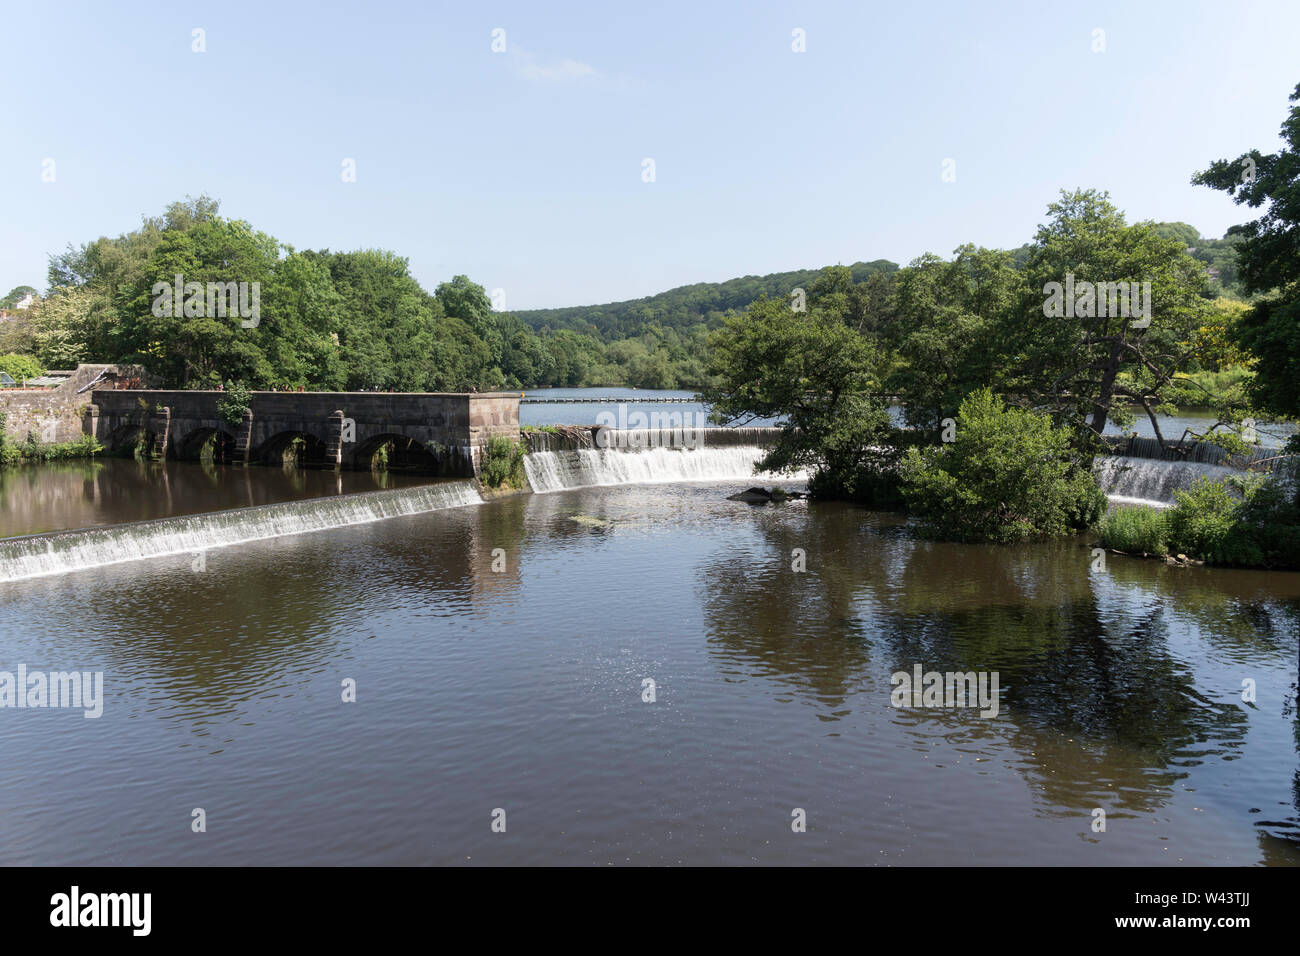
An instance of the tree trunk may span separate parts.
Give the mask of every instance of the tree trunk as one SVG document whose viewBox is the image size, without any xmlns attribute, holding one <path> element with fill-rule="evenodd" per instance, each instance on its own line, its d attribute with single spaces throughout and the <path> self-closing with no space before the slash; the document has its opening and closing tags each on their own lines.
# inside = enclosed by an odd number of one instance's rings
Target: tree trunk
<svg viewBox="0 0 1300 956">
<path fill-rule="evenodd" d="M 1094 402 L 1090 427 L 1099 437 L 1103 432 L 1106 425 L 1113 395 L 1114 383 L 1119 370 L 1120 360 L 1124 345 L 1123 336 L 1119 335 L 1112 346 L 1110 356 L 1099 386 L 1099 393 Z"/>
</svg>

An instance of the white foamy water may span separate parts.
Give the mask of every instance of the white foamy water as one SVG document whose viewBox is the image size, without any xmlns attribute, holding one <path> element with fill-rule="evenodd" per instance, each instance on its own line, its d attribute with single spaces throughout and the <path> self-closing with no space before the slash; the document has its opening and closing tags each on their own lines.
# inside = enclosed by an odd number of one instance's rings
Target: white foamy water
<svg viewBox="0 0 1300 956">
<path fill-rule="evenodd" d="M 1217 480 L 1242 472 L 1220 465 L 1123 456 L 1109 456 L 1096 459 L 1094 470 L 1099 483 L 1111 501 L 1118 504 L 1143 505 L 1160 508 L 1172 507 L 1174 503 L 1174 490 L 1188 490 L 1199 476 Z"/>
<path fill-rule="evenodd" d="M 0 540 L 0 582 L 57 574 L 143 559 L 198 552 L 288 535 L 308 533 L 483 502 L 473 481 L 459 481 L 391 491 L 373 492 L 305 500 L 105 527 Z"/>
<path fill-rule="evenodd" d="M 533 490 L 540 493 L 584 487 L 622 485 L 733 480 L 804 481 L 808 476 L 802 472 L 791 475 L 755 474 L 754 465 L 766 452 L 757 446 L 706 446 L 694 449 L 668 448 L 659 447 L 641 450 L 613 449 L 586 449 L 531 453 L 524 458 L 526 473 Z"/>
</svg>

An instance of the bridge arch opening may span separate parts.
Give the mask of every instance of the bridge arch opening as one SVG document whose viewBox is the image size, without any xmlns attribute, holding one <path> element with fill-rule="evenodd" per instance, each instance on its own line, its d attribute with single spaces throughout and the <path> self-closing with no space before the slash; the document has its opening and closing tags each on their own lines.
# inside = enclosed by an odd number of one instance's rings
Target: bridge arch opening
<svg viewBox="0 0 1300 956">
<path fill-rule="evenodd" d="M 431 474 L 443 474 L 447 468 L 447 455 L 445 449 L 437 444 L 429 445 L 412 438 L 398 434 L 380 434 L 369 438 L 359 444 L 354 452 L 347 456 L 353 468 L 365 470 L 385 470 L 406 471 Z"/>
<path fill-rule="evenodd" d="M 220 464 L 233 462 L 236 443 L 234 437 L 222 429 L 209 427 L 195 429 L 188 433 L 174 446 L 176 457 L 183 460 L 208 462 Z"/>
<path fill-rule="evenodd" d="M 333 467 L 334 462 L 328 459 L 326 446 L 323 440 L 309 433 L 298 431 L 286 431 L 274 435 L 261 445 L 256 456 L 259 461 L 288 468 L 322 468 Z"/>
<path fill-rule="evenodd" d="M 115 428 L 106 438 L 104 442 L 109 455 L 132 455 L 136 457 L 148 457 L 156 441 L 155 433 L 148 428 L 136 423 L 128 423 Z"/>
</svg>

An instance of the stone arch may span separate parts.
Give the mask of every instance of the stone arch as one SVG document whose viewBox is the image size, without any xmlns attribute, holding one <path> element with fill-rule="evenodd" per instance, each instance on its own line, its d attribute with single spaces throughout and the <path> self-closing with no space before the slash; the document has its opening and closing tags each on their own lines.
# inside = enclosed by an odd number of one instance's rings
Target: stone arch
<svg viewBox="0 0 1300 956">
<path fill-rule="evenodd" d="M 126 422 L 110 430 L 103 443 L 108 453 L 114 455 L 131 454 L 139 447 L 149 451 L 155 446 L 157 435 L 153 430 L 138 422 Z"/>
<path fill-rule="evenodd" d="M 172 446 L 176 458 L 184 460 L 201 460 L 209 453 L 215 463 L 229 463 L 233 461 L 236 444 L 234 436 L 224 429 L 213 426 L 201 426 L 191 430 Z"/>
<path fill-rule="evenodd" d="M 326 442 L 316 435 L 304 431 L 286 430 L 274 434 L 260 445 L 256 451 L 255 460 L 269 464 L 303 467 L 333 467 L 334 463 L 328 456 Z"/>
<path fill-rule="evenodd" d="M 345 445 L 344 458 L 354 468 L 365 470 L 372 468 L 373 457 L 386 445 L 388 449 L 387 469 L 391 470 L 410 471 L 434 474 L 442 474 L 446 467 L 446 456 L 443 449 L 435 444 L 431 446 L 411 437 L 395 433 L 382 433 L 372 435 L 357 443 L 354 449 L 349 451 Z"/>
</svg>

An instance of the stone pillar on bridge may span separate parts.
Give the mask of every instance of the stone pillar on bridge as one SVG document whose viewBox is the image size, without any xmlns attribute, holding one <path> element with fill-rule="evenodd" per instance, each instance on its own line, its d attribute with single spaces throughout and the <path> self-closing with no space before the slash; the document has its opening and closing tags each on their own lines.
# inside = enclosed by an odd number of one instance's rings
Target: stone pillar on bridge
<svg viewBox="0 0 1300 956">
<path fill-rule="evenodd" d="M 253 414 L 250 407 L 244 411 L 242 424 L 238 427 L 235 437 L 235 445 L 233 456 L 233 462 L 247 464 L 252 443 L 253 421 Z"/>
<path fill-rule="evenodd" d="M 169 438 L 171 418 L 171 409 L 165 406 L 156 409 L 149 421 L 149 426 L 154 436 L 153 446 L 150 450 L 150 457 L 155 460 L 164 460 L 166 456 Z"/>
<path fill-rule="evenodd" d="M 337 470 L 342 464 L 342 450 L 344 434 L 344 428 L 346 417 L 343 409 L 334 411 L 329 420 L 326 430 L 326 460 L 333 464 Z"/>
</svg>

